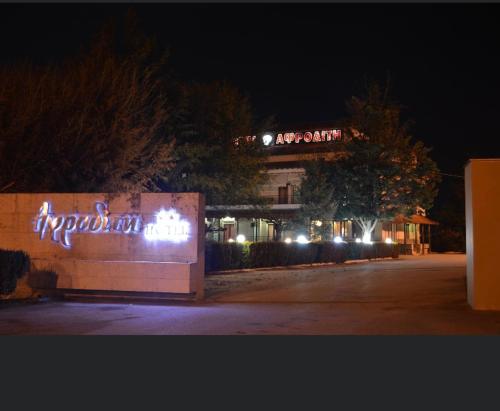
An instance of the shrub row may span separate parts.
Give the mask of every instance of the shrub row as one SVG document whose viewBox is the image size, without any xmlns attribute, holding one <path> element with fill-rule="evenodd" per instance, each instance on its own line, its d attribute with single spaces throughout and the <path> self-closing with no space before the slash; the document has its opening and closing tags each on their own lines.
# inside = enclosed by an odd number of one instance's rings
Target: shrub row
<svg viewBox="0 0 500 411">
<path fill-rule="evenodd" d="M 341 263 L 347 260 L 360 259 L 386 258 L 388 257 L 397 258 L 399 254 L 397 244 L 375 243 L 369 245 L 353 243 L 313 242 L 307 244 L 276 242 L 260 242 L 240 244 L 236 243 L 228 243 L 206 242 L 205 261 L 206 272 L 232 269 L 266 267 L 294 265 L 298 264 L 323 263 L 330 262 Z"/>
<path fill-rule="evenodd" d="M 381 242 L 375 242 L 369 245 L 361 243 L 348 243 L 347 254 L 347 259 L 350 260 L 364 259 L 385 258 L 391 257 L 394 258 L 399 258 L 399 244 L 388 244 Z"/>
<path fill-rule="evenodd" d="M 22 251 L 4 250 L 0 249 L 0 294 L 10 294 L 15 290 L 18 279 L 28 272 L 30 268 L 30 259 L 29 255 Z"/>
</svg>

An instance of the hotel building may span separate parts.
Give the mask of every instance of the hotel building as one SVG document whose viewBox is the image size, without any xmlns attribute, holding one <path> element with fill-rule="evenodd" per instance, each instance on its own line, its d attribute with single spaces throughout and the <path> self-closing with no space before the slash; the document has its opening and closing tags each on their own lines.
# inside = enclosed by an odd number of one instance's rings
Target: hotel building
<svg viewBox="0 0 500 411">
<path fill-rule="evenodd" d="M 269 207 L 265 213 L 251 205 L 221 206 L 206 206 L 206 223 L 209 228 L 207 239 L 223 242 L 246 238 L 249 241 L 268 241 L 275 240 L 277 236 L 276 222 L 293 218 L 301 208 L 299 193 L 302 178 L 305 174 L 304 162 L 320 158 L 334 160 L 340 153 L 336 146 L 342 140 L 342 130 L 334 127 L 322 127 L 294 131 L 270 133 L 245 138 L 258 139 L 268 152 L 265 162 L 265 170 L 269 177 L 268 182 L 260 188 L 260 194 L 270 202 Z M 411 217 L 400 216 L 390 221 L 380 221 L 372 234 L 372 241 L 385 241 L 389 239 L 400 244 L 400 253 L 411 254 L 422 254 L 430 251 L 430 226 L 438 224 L 425 216 L 425 210 L 419 207 Z M 338 236 L 347 241 L 354 241 L 361 236 L 361 229 L 352 221 L 347 219 L 331 221 L 331 232 L 326 236 L 331 239 Z M 299 233 L 285 230 L 281 232 L 281 241 L 295 241 Z"/>
</svg>

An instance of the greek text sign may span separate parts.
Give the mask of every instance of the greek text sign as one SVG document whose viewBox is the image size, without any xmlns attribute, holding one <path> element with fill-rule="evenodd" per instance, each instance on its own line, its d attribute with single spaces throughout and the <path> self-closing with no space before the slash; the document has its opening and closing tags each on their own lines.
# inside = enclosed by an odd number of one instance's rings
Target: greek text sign
<svg viewBox="0 0 500 411">
<path fill-rule="evenodd" d="M 342 136 L 341 131 L 342 130 L 334 129 L 332 130 L 325 130 L 307 131 L 303 133 L 299 132 L 295 132 L 281 133 L 277 134 L 275 141 L 275 145 L 282 145 L 286 143 L 289 144 L 293 143 L 297 144 L 302 142 L 307 143 L 325 142 L 336 141 L 340 141 Z"/>
<path fill-rule="evenodd" d="M 188 240 L 190 228 L 188 221 L 181 219 L 180 215 L 172 208 L 168 210 L 160 209 L 155 215 L 156 222 L 145 224 L 143 216 L 137 213 L 123 214 L 116 216 L 111 215 L 107 205 L 103 202 L 95 202 L 95 214 L 56 214 L 52 209 L 52 205 L 48 202 L 43 202 L 34 221 L 34 231 L 39 233 L 39 237 L 42 241 L 48 231 L 51 239 L 66 248 L 71 248 L 70 234 L 75 232 L 80 233 L 91 233 L 95 234 L 106 233 L 115 233 L 133 235 L 143 232 L 145 240 L 152 241 L 167 241 L 180 242 Z"/>
<path fill-rule="evenodd" d="M 274 133 L 265 133 L 260 138 L 261 142 L 266 146 L 277 146 L 290 144 L 313 143 L 317 143 L 339 141 L 342 139 L 342 131 L 339 129 L 329 129 L 325 130 L 317 130 L 301 132 L 289 132 L 273 134 Z M 257 136 L 253 135 L 253 136 L 240 137 L 235 141 L 238 145 L 240 141 L 246 141 L 248 142 L 257 140 Z"/>
</svg>

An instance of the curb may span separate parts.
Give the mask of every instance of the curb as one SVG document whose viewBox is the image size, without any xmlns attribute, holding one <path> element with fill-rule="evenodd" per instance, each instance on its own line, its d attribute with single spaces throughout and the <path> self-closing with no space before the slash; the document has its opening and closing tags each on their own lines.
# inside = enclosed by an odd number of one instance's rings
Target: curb
<svg viewBox="0 0 500 411">
<path fill-rule="evenodd" d="M 205 274 L 206 276 L 217 275 L 252 272 L 261 271 L 283 270 L 290 269 L 313 268 L 318 267 L 337 266 L 341 266 L 361 263 L 375 261 L 380 261 L 384 260 L 393 259 L 392 257 L 388 257 L 384 258 L 365 259 L 359 260 L 348 260 L 342 263 L 326 262 L 328 263 L 316 263 L 295 265 L 285 266 L 261 267 L 254 268 L 236 269 L 230 270 L 212 271 Z"/>
</svg>

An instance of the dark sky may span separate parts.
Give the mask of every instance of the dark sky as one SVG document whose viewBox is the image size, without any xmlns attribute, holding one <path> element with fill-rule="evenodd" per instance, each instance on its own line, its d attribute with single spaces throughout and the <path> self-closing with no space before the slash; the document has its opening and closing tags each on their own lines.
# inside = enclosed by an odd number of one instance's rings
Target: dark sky
<svg viewBox="0 0 500 411">
<path fill-rule="evenodd" d="M 414 135 L 434 148 L 432 155 L 444 172 L 462 174 L 465 161 L 473 157 L 500 157 L 500 134 L 498 130 L 500 78 L 500 5 L 449 4 L 433 5 L 387 4 L 383 5 L 299 4 L 209 5 L 133 4 L 145 31 L 156 36 L 162 45 L 171 49 L 171 65 L 181 78 L 196 80 L 228 79 L 249 95 L 256 111 L 261 115 L 276 114 L 280 125 L 334 121 L 344 115 L 344 102 L 349 96 L 360 92 L 365 75 L 381 79 L 390 71 L 394 87 L 394 96 L 407 107 L 407 115 L 415 120 Z M 131 5 L 67 4 L 37 5 L 33 4 L 7 5 L 3 3 L 0 7 L 0 61 L 11 61 L 25 56 L 39 61 L 56 60 L 76 52 L 102 22 L 111 16 L 123 13 Z"/>
</svg>

